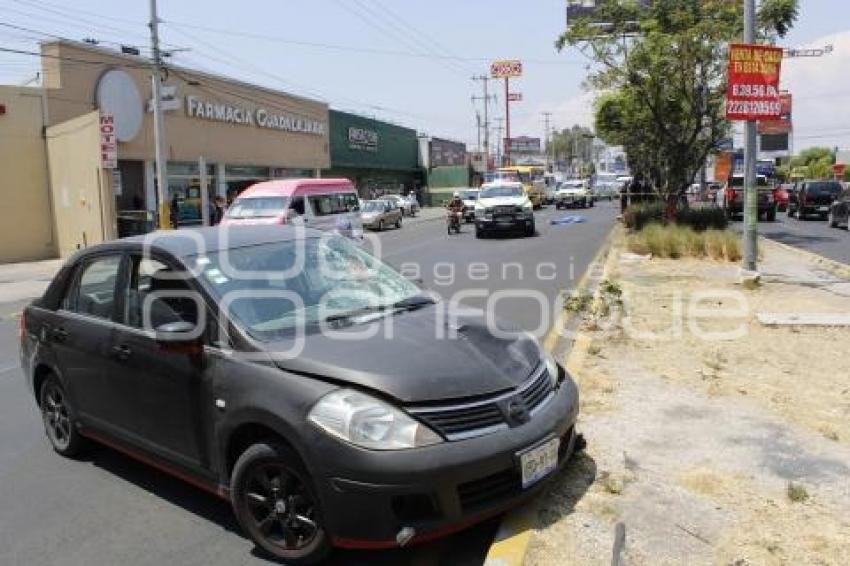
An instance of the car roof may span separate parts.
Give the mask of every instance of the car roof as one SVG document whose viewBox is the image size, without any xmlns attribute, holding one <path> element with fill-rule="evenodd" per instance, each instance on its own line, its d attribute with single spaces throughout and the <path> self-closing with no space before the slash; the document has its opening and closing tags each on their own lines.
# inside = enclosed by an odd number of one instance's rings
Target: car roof
<svg viewBox="0 0 850 566">
<path fill-rule="evenodd" d="M 147 248 L 154 252 L 163 252 L 179 258 L 192 256 L 200 254 L 270 243 L 320 237 L 322 233 L 318 230 L 286 225 L 241 225 L 237 226 L 186 228 L 176 230 L 162 230 L 143 235 L 135 236 L 98 244 L 76 253 L 69 261 L 75 261 L 82 257 L 107 251 L 133 251 Z"/>
<path fill-rule="evenodd" d="M 245 198 L 269 196 L 290 196 L 294 194 L 304 195 L 325 193 L 330 189 L 336 191 L 355 191 L 353 184 L 347 178 L 325 178 L 321 179 L 309 178 L 297 178 L 293 179 L 287 179 L 264 181 L 250 186 L 240 193 L 239 198 Z"/>
<path fill-rule="evenodd" d="M 493 187 L 502 186 L 514 188 L 522 188 L 522 183 L 518 181 L 510 181 L 499 179 L 491 182 L 484 183 L 481 188 L 489 188 Z"/>
</svg>

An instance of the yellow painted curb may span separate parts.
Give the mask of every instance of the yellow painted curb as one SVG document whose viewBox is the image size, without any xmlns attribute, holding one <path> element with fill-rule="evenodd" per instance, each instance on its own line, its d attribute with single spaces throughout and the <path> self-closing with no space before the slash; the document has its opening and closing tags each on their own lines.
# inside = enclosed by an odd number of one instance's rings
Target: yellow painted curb
<svg viewBox="0 0 850 566">
<path fill-rule="evenodd" d="M 587 268 L 571 293 L 578 294 L 583 293 L 586 289 L 590 282 L 590 276 L 596 265 L 599 265 L 603 257 L 610 250 L 612 241 L 615 235 L 618 231 L 616 224 L 609 232 L 599 249 L 593 258 L 589 263 Z M 547 351 L 552 352 L 554 349 L 560 336 L 560 332 L 572 319 L 576 314 L 562 309 L 549 332 L 544 339 L 542 345 Z"/>
<path fill-rule="evenodd" d="M 540 499 L 538 496 L 526 505 L 515 509 L 505 515 L 484 562 L 484 566 L 522 566 L 535 529 L 537 516 L 540 505 Z M 592 339 L 582 332 L 576 338 L 564 364 L 569 373 L 575 373 L 587 356 Z M 574 292 L 580 293 L 585 291 L 590 282 L 590 273 L 612 249 L 612 241 L 617 231 L 616 226 L 610 232 L 575 288 Z M 552 329 L 546 337 L 543 344 L 548 351 L 553 351 L 559 337 L 559 329 L 563 328 L 576 314 L 563 311 Z M 601 264 L 607 267 L 607 261 Z M 607 268 L 602 275 L 604 279 Z"/>
</svg>

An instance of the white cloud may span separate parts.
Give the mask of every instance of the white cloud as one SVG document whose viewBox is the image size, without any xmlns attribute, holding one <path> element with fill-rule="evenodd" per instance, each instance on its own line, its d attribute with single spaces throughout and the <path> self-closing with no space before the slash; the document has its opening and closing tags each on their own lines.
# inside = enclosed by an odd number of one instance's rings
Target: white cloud
<svg viewBox="0 0 850 566">
<path fill-rule="evenodd" d="M 850 148 L 850 31 L 818 38 L 805 48 L 820 48 L 831 44 L 834 49 L 832 53 L 819 58 L 801 58 L 787 59 L 783 62 L 782 85 L 793 94 L 794 148 L 795 152 L 810 146 L 819 145 L 831 147 L 836 146 Z"/>
</svg>

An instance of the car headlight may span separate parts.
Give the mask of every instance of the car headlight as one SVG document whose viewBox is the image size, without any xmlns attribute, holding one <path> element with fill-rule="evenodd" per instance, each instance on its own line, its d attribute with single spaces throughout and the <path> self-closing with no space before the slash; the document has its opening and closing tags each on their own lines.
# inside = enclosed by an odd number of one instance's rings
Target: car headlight
<svg viewBox="0 0 850 566">
<path fill-rule="evenodd" d="M 553 388 L 557 387 L 559 382 L 559 365 L 553 356 L 547 352 L 544 352 L 544 359 L 550 382 Z"/>
<path fill-rule="evenodd" d="M 394 407 L 372 396 L 350 389 L 340 389 L 321 398 L 313 407 L 307 419 L 329 434 L 360 447 L 377 450 L 393 450 L 406 449 L 430 445 L 442 442 L 441 438 L 433 431 Z"/>
<path fill-rule="evenodd" d="M 523 210 L 527 212 L 533 209 L 533 205 L 532 202 L 527 200 L 522 206 Z"/>
</svg>

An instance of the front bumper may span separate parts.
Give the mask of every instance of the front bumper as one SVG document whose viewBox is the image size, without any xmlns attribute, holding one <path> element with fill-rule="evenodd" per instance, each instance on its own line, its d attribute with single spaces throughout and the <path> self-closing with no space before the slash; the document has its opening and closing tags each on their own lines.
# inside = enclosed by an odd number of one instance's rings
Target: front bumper
<svg viewBox="0 0 850 566">
<path fill-rule="evenodd" d="M 534 222 L 533 214 L 516 214 L 512 216 L 476 216 L 475 219 L 476 228 L 483 231 L 512 230 L 523 228 L 530 228 Z"/>
<path fill-rule="evenodd" d="M 590 199 L 590 197 L 583 195 L 562 195 L 556 197 L 555 201 L 556 205 L 568 207 L 581 205 L 582 206 L 586 206 Z"/>
<path fill-rule="evenodd" d="M 578 410 L 578 393 L 573 380 L 566 378 L 555 395 L 528 423 L 503 431 L 461 441 L 448 441 L 430 447 L 394 452 L 382 452 L 359 449 L 330 438 L 323 438 L 315 448 L 324 467 L 317 488 L 326 511 L 325 523 L 335 545 L 352 548 L 387 548 L 397 546 L 396 537 L 401 529 L 409 527 L 415 530 L 414 542 L 421 542 L 449 534 L 515 506 L 536 494 L 559 473 L 573 452 L 575 443 L 575 426 Z M 561 438 L 557 470 L 527 489 L 522 489 L 517 453 L 554 437 Z"/>
</svg>

